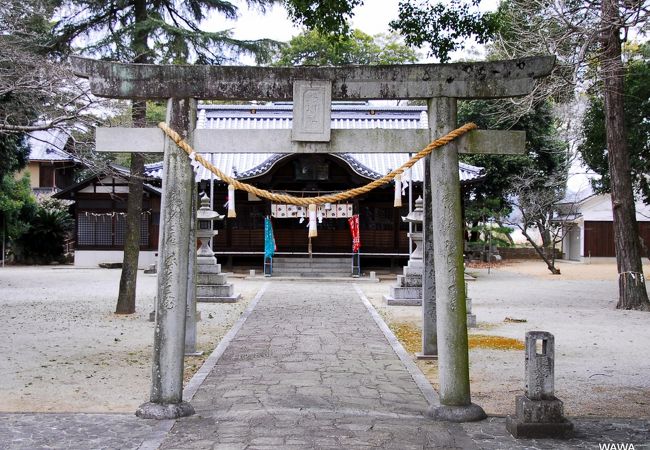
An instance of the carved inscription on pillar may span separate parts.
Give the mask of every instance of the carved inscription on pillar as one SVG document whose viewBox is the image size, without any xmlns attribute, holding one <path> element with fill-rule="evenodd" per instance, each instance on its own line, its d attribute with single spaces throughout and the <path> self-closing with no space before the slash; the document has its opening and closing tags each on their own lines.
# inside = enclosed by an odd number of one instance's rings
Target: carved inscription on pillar
<svg viewBox="0 0 650 450">
<path fill-rule="evenodd" d="M 295 80 L 293 90 L 293 116 L 292 141 L 321 142 L 328 142 L 330 138 L 331 112 L 331 104 L 332 86 L 330 81 L 317 81 Z"/>
</svg>

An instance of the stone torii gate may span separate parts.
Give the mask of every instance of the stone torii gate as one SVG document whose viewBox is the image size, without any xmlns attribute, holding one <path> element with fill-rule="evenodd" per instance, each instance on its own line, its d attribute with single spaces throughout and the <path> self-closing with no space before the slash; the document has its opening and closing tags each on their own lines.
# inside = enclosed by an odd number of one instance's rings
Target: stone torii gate
<svg viewBox="0 0 650 450">
<path fill-rule="evenodd" d="M 76 74 L 89 79 L 92 94 L 102 97 L 138 100 L 167 99 L 167 123 L 198 152 L 266 152 L 287 153 L 396 152 L 413 153 L 456 127 L 456 99 L 499 98 L 527 95 L 534 88 L 536 79 L 548 75 L 554 63 L 553 57 L 526 58 L 516 60 L 471 63 L 388 66 L 306 67 L 279 68 L 253 67 L 147 65 L 113 63 L 74 57 L 73 63 Z M 525 139 L 524 132 L 486 131 L 476 130 L 432 153 L 427 159 L 431 196 L 426 198 L 426 208 L 435 215 L 425 235 L 425 253 L 435 272 L 435 294 L 425 285 L 423 307 L 424 354 L 429 354 L 436 340 L 439 363 L 440 406 L 432 409 L 429 415 L 440 420 L 465 421 L 482 419 L 486 415 L 480 407 L 471 403 L 470 391 L 463 263 L 463 249 L 458 153 L 523 153 Z M 190 237 L 192 216 L 192 193 L 195 189 L 190 160 L 160 129 L 98 128 L 97 133 L 97 151 L 146 152 L 164 152 L 164 163 L 157 306 L 150 402 L 141 406 L 137 413 L 141 418 L 175 418 L 193 413 L 193 407 L 182 400 L 182 382 L 186 307 L 188 294 L 188 268 L 196 253 Z M 428 99 L 429 129 L 330 129 L 331 99 L 338 100 L 388 99 Z M 294 101 L 294 130 L 229 130 L 195 129 L 197 99 L 231 100 Z M 431 275 L 425 269 L 425 283 L 430 283 Z"/>
</svg>

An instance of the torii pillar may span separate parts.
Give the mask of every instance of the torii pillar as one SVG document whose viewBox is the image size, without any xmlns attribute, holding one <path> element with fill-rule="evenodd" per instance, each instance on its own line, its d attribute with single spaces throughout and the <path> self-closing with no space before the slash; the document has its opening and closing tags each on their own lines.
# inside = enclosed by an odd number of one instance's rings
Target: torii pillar
<svg viewBox="0 0 650 450">
<path fill-rule="evenodd" d="M 288 67 L 284 68 L 124 64 L 73 58 L 75 73 L 89 79 L 92 93 L 101 97 L 136 99 L 167 99 L 170 126 L 189 140 L 196 152 L 214 152 L 216 142 L 220 152 L 259 153 L 344 153 L 349 151 L 382 153 L 391 152 L 414 153 L 456 126 L 456 99 L 498 98 L 522 96 L 532 92 L 537 78 L 549 75 L 554 63 L 552 56 L 514 60 L 449 64 L 427 64 L 396 66 Z M 423 320 L 431 322 L 436 315 L 439 363 L 440 404 L 428 412 L 436 419 L 454 421 L 480 420 L 486 416 L 481 408 L 471 403 L 469 379 L 465 294 L 463 275 L 463 250 L 458 153 L 524 153 L 524 132 L 475 130 L 444 148 L 434 151 L 430 158 L 432 196 L 426 200 L 433 211 L 432 232 L 425 234 L 425 253 L 433 248 L 437 314 L 426 313 Z M 156 129 L 101 129 L 97 130 L 97 151 L 165 152 L 165 167 L 158 297 L 151 401 L 139 410 L 141 417 L 168 418 L 191 414 L 191 406 L 182 401 L 182 380 L 187 274 L 191 200 L 190 189 L 191 170 L 188 158 Z M 309 125 L 316 136 L 292 135 L 292 130 L 193 130 L 195 117 L 191 110 L 192 99 L 293 101 L 295 86 L 302 86 L 307 104 L 298 103 L 294 108 Z M 319 126 L 329 124 L 329 119 L 316 113 L 331 106 L 323 104 L 321 90 L 329 91 L 333 100 L 390 99 L 429 99 L 429 129 L 381 129 L 321 130 Z M 431 305 L 430 289 L 425 289 L 423 303 Z M 436 326 L 427 322 L 423 328 L 429 334 Z"/>
<path fill-rule="evenodd" d="M 441 406 L 432 408 L 429 412 L 436 419 L 460 422 L 480 420 L 486 417 L 484 410 L 470 401 L 469 364 L 463 255 L 463 227 L 461 206 L 458 153 L 458 141 L 453 141 L 440 151 L 435 151 L 431 154 L 430 163 L 431 180 L 424 180 L 431 183 L 431 206 L 434 218 L 430 229 L 433 233 L 432 239 L 426 241 L 433 243 L 437 340 L 440 399 Z M 442 136 L 453 130 L 457 121 L 457 102 L 455 98 L 441 97 L 428 100 L 429 127 L 433 136 Z"/>
<path fill-rule="evenodd" d="M 142 418 L 165 419 L 177 418 L 194 414 L 194 408 L 182 399 L 184 361 L 186 338 L 187 314 L 193 315 L 189 321 L 191 326 L 195 324 L 195 291 L 196 243 L 195 232 L 196 188 L 194 174 L 188 157 L 177 150 L 175 142 L 165 138 L 163 168 L 163 193 L 160 219 L 158 283 L 152 368 L 152 382 L 149 402 L 140 405 L 135 414 Z M 170 98 L 167 103 L 167 122 L 185 138 L 191 144 L 196 124 L 196 100 L 188 98 Z"/>
</svg>

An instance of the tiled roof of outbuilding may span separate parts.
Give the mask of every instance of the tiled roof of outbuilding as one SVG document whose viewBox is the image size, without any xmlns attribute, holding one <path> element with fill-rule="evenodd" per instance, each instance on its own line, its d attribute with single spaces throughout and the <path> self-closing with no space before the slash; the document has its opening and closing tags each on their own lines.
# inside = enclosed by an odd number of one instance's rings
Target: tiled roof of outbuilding
<svg viewBox="0 0 650 450">
<path fill-rule="evenodd" d="M 64 130 L 52 129 L 50 130 L 42 130 L 31 132 L 27 139 L 27 143 L 30 149 L 29 161 L 73 161 L 74 159 L 71 155 L 64 151 L 64 149 L 69 138 L 68 134 Z"/>
</svg>

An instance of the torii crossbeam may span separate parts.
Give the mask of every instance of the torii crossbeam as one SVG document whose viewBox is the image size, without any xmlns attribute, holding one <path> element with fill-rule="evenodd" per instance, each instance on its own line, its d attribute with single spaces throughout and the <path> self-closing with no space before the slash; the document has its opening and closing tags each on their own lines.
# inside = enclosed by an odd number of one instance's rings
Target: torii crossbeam
<svg viewBox="0 0 650 450">
<path fill-rule="evenodd" d="M 72 62 L 77 75 L 88 78 L 93 94 L 104 97 L 134 99 L 168 99 L 167 122 L 199 152 L 292 152 L 315 153 L 358 152 L 414 152 L 456 127 L 456 99 L 500 98 L 527 95 L 535 87 L 536 79 L 549 75 L 554 63 L 553 56 L 490 62 L 380 66 L 306 67 L 284 68 L 121 64 L 74 57 Z M 431 289 L 424 288 L 423 311 L 424 353 L 427 354 L 426 342 L 437 341 L 439 364 L 440 406 L 434 406 L 429 413 L 437 419 L 456 421 L 478 420 L 486 416 L 481 408 L 471 403 L 469 377 L 458 153 L 524 153 L 524 132 L 473 131 L 459 142 L 454 142 L 429 156 L 431 196 L 425 207 L 433 211 L 432 232 L 425 234 L 425 249 L 433 249 L 433 258 L 424 257 L 435 266 L 435 299 Z M 97 148 L 102 151 L 164 152 L 164 168 L 160 242 L 157 308 L 151 400 L 139 409 L 140 417 L 173 418 L 192 413 L 192 407 L 182 400 L 182 379 L 188 264 L 194 243 L 189 240 L 189 224 L 192 219 L 191 192 L 195 189 L 189 160 L 159 129 L 98 129 Z M 429 130 L 329 130 L 329 100 L 392 99 L 428 99 Z M 226 100 L 294 100 L 294 130 L 195 130 L 197 99 Z"/>
</svg>

